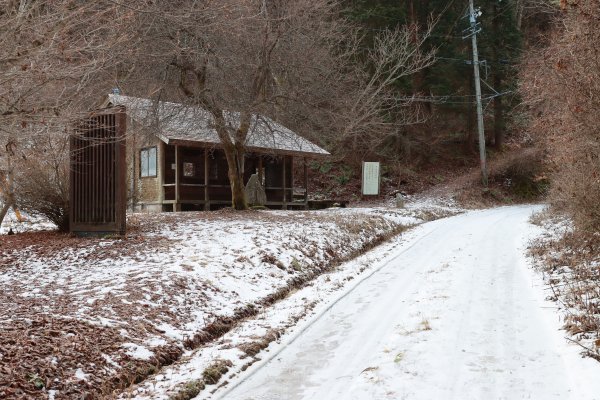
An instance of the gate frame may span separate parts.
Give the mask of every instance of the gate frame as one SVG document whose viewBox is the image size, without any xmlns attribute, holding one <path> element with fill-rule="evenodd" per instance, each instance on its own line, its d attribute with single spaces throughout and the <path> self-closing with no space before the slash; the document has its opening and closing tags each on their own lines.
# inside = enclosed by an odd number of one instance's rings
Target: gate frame
<svg viewBox="0 0 600 400">
<path fill-rule="evenodd" d="M 125 106 L 116 106 L 91 112 L 87 117 L 76 122 L 75 129 L 70 138 L 70 156 L 69 215 L 70 231 L 77 236 L 95 236 L 118 235 L 124 236 L 126 232 L 127 187 L 126 182 L 127 167 L 126 156 L 126 138 L 127 118 Z M 115 160 L 115 170 L 114 174 L 115 184 L 114 202 L 115 214 L 115 220 L 104 223 L 85 223 L 75 221 L 75 208 L 77 204 L 75 178 L 76 170 L 74 166 L 76 148 L 76 141 L 83 135 L 78 127 L 92 119 L 101 117 L 114 114 L 115 122 L 114 126 L 115 132 L 114 136 L 108 140 L 115 140 L 114 156 Z"/>
</svg>

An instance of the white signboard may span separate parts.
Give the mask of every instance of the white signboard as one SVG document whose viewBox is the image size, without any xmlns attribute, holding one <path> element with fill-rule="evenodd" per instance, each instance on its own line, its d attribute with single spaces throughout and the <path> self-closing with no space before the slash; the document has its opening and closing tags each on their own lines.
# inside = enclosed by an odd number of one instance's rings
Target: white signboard
<svg viewBox="0 0 600 400">
<path fill-rule="evenodd" d="M 380 183 L 380 162 L 363 162 L 362 171 L 362 195 L 379 195 Z"/>
</svg>

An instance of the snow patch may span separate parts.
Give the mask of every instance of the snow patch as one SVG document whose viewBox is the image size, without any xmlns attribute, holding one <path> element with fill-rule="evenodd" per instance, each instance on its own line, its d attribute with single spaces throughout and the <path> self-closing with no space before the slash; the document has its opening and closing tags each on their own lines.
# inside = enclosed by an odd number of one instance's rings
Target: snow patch
<svg viewBox="0 0 600 400">
<path fill-rule="evenodd" d="M 108 364 L 118 369 L 122 367 L 112 359 L 109 355 L 102 353 L 101 355 L 105 360 L 107 363 Z"/>
<path fill-rule="evenodd" d="M 127 349 L 126 353 L 130 356 L 137 359 L 147 361 L 151 359 L 155 354 L 144 346 L 133 343 L 125 343 L 121 346 L 126 349 Z"/>
<path fill-rule="evenodd" d="M 78 368 L 75 372 L 75 377 L 79 380 L 87 381 L 88 375 L 80 368 Z"/>
</svg>

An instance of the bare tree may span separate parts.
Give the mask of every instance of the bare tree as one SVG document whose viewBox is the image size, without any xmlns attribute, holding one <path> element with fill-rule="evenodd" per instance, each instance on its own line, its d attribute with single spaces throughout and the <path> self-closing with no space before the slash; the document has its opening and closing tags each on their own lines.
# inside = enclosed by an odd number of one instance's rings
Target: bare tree
<svg viewBox="0 0 600 400">
<path fill-rule="evenodd" d="M 357 29 L 342 17 L 342 9 L 338 1 L 322 0 L 248 0 L 192 1 L 180 0 L 175 3 L 143 2 L 128 3 L 135 15 L 135 21 L 129 25 L 135 30 L 137 52 L 131 55 L 129 71 L 136 70 L 135 74 L 125 76 L 119 81 L 120 85 L 137 94 L 151 95 L 155 99 L 168 99 L 206 110 L 210 113 L 228 163 L 233 208 L 247 209 L 243 178 L 245 147 L 251 127 L 258 115 L 266 115 L 302 133 L 311 139 L 336 145 L 369 146 L 371 140 L 392 127 L 384 121 L 385 115 L 407 100 L 392 96 L 391 88 L 395 81 L 424 67 L 431 61 L 430 55 L 422 55 L 408 29 L 383 33 L 374 49 L 366 58 L 359 58 L 361 38 Z M 144 82 L 135 82 L 134 77 L 142 78 Z"/>
<path fill-rule="evenodd" d="M 600 55 L 597 44 L 600 38 L 597 22 L 600 15 L 600 0 L 585 0 L 569 5 L 565 3 L 563 14 L 555 25 L 547 47 L 530 53 L 524 68 L 521 90 L 532 113 L 532 129 L 545 143 L 550 156 L 549 160 L 554 172 L 550 197 L 554 205 L 566 212 L 573 218 L 578 232 L 597 241 L 597 234 L 600 229 L 600 119 L 597 111 L 600 104 Z"/>
<path fill-rule="evenodd" d="M 83 114 L 98 99 L 90 95 L 93 87 L 104 81 L 106 85 L 117 56 L 118 44 L 126 41 L 121 32 L 113 28 L 116 21 L 125 16 L 117 6 L 110 2 L 73 3 L 67 0 L 49 2 L 40 0 L 0 0 L 0 174 L 0 203 L 0 224 L 8 210 L 21 196 L 17 196 L 16 190 L 23 187 L 24 182 L 17 182 L 17 174 L 20 180 L 26 176 L 20 172 L 26 169 L 30 172 L 37 166 L 42 167 L 43 163 L 31 163 L 28 157 L 43 157 L 44 152 L 31 152 L 40 143 L 47 144 L 61 135 L 63 141 L 70 120 Z M 57 204 L 57 208 L 64 208 L 65 197 Z M 38 173 L 43 177 L 46 171 L 44 166 Z M 54 185 L 54 181 L 49 181 L 45 186 Z M 36 202 L 28 202 L 34 207 Z"/>
<path fill-rule="evenodd" d="M 15 202 L 22 210 L 34 212 L 43 215 L 51 221 L 62 231 L 69 231 L 69 136 L 67 132 L 53 132 L 44 127 L 40 127 L 41 130 L 33 141 L 25 148 L 18 149 L 18 156 L 14 173 L 14 186 Z"/>
<path fill-rule="evenodd" d="M 363 76 L 358 80 L 361 84 L 353 94 L 346 123 L 342 132 L 337 139 L 346 142 L 351 141 L 351 147 L 354 152 L 360 149 L 372 150 L 385 142 L 389 135 L 394 135 L 399 127 L 423 122 L 424 118 L 419 107 L 414 106 L 413 97 L 399 95 L 394 86 L 398 80 L 411 76 L 431 65 L 434 61 L 433 52 L 422 53 L 422 46 L 429 36 L 432 25 L 418 37 L 416 34 L 417 26 L 414 25 L 383 32 L 375 38 L 373 48 L 369 50 L 364 61 L 365 67 L 360 66 L 359 70 Z M 393 115 L 393 118 L 384 118 L 385 115 Z"/>
<path fill-rule="evenodd" d="M 332 145 L 368 149 L 395 129 L 385 118 L 390 112 L 402 113 L 402 106 L 411 100 L 392 95 L 391 87 L 397 80 L 427 66 L 432 57 L 419 53 L 420 40 L 416 42 L 408 29 L 382 33 L 372 51 L 363 58 L 359 31 L 343 18 L 340 3 L 329 0 L 301 0 L 292 2 L 281 0 L 220 0 L 159 2 L 143 0 L 121 3 L 108 0 L 82 3 L 65 0 L 50 2 L 40 0 L 0 1 L 0 137 L 3 147 L 0 151 L 0 167 L 3 171 L 2 201 L 6 209 L 16 201 L 15 187 L 25 190 L 28 185 L 22 182 L 15 184 L 17 160 L 23 169 L 34 170 L 48 164 L 24 161 L 29 157 L 40 157 L 38 143 L 59 143 L 66 131 L 64 123 L 80 116 L 97 101 L 94 91 L 107 93 L 108 87 L 121 86 L 138 94 L 160 100 L 166 99 L 207 110 L 211 115 L 228 163 L 233 207 L 241 209 L 247 208 L 243 179 L 245 147 L 252 125 L 261 114 L 285 124 L 314 140 Z M 418 115 L 405 114 L 402 120 L 418 119 Z M 19 174 L 19 178 L 34 181 L 31 175 Z M 52 156 L 48 161 L 66 159 Z M 56 173 L 65 169 L 55 168 Z"/>
</svg>

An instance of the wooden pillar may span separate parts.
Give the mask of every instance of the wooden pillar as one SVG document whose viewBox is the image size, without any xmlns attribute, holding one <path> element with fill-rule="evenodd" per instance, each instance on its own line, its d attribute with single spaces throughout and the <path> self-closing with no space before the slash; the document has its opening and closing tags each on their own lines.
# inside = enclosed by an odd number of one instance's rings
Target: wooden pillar
<svg viewBox="0 0 600 400">
<path fill-rule="evenodd" d="M 141 168 L 140 149 L 138 146 L 136 135 L 136 131 L 134 128 L 131 138 L 131 155 L 133 162 L 131 173 L 131 179 L 129 188 L 131 196 L 131 211 L 136 211 L 138 200 L 137 182 L 139 177 L 141 174 Z"/>
<path fill-rule="evenodd" d="M 264 178 L 263 161 L 263 157 L 262 155 L 258 155 L 258 176 L 259 182 L 264 188 Z"/>
<path fill-rule="evenodd" d="M 295 180 L 294 179 L 294 163 L 295 159 L 294 156 L 288 156 L 290 157 L 286 157 L 290 160 L 290 172 L 289 170 L 290 176 L 290 180 L 288 185 L 291 190 L 290 191 L 289 201 L 292 202 L 294 201 L 293 194 Z"/>
<path fill-rule="evenodd" d="M 209 161 L 209 155 L 208 148 L 205 148 L 204 151 L 204 208 L 207 212 L 208 211 L 210 210 L 209 187 L 209 170 L 210 166 Z"/>
<path fill-rule="evenodd" d="M 179 146 L 175 144 L 175 202 L 173 206 L 173 211 L 181 211 L 180 198 L 180 153 Z"/>
<path fill-rule="evenodd" d="M 163 202 L 165 198 L 165 186 L 164 188 L 165 180 L 166 169 L 165 160 L 165 154 L 166 148 L 165 143 L 160 140 L 159 145 L 157 150 L 158 152 L 158 163 L 157 167 L 158 169 L 157 174 L 158 172 L 159 190 L 159 199 L 161 203 L 161 208 Z"/>
<path fill-rule="evenodd" d="M 287 209 L 287 199 L 286 182 L 287 168 L 286 164 L 287 158 L 284 154 L 283 159 L 283 177 L 282 181 L 283 191 L 283 203 L 282 207 L 283 209 Z"/>
<path fill-rule="evenodd" d="M 308 209 L 308 172 L 307 159 L 305 156 L 303 159 L 304 180 L 304 190 L 305 188 L 304 196 L 304 200 L 305 208 Z"/>
</svg>

